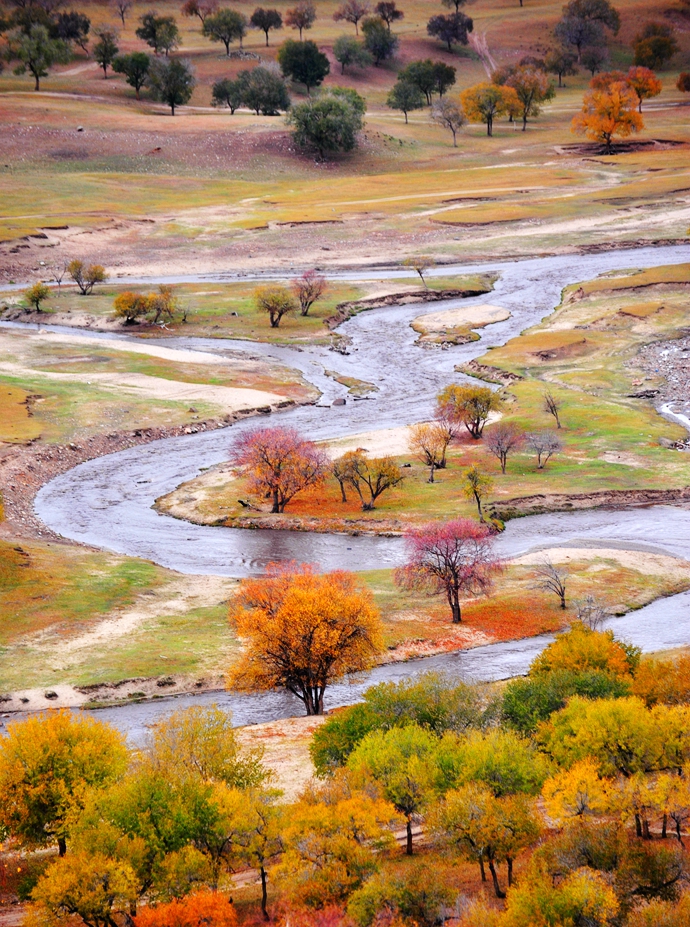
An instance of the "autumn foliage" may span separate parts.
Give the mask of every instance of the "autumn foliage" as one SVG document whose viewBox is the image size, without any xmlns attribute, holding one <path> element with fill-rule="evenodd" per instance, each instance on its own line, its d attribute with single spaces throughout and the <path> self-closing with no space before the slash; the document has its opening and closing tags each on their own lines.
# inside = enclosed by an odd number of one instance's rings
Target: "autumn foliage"
<svg viewBox="0 0 690 927">
<path fill-rule="evenodd" d="M 245 651 L 231 671 L 229 686 L 246 691 L 285 688 L 303 702 L 308 715 L 322 714 L 324 709 L 324 693 L 329 683 L 349 673 L 361 671 L 371 667 L 382 648 L 380 616 L 369 591 L 351 574 L 342 571 L 318 575 L 308 566 L 272 564 L 263 578 L 243 580 L 230 612 L 230 620 L 245 643 Z"/>
<path fill-rule="evenodd" d="M 237 919 L 234 908 L 230 900 L 224 894 L 208 891 L 198 891 L 182 899 L 177 899 L 169 903 L 143 909 L 134 920 L 135 927 L 237 927 Z"/>
<path fill-rule="evenodd" d="M 634 88 L 625 81 L 611 83 L 606 89 L 594 89 L 585 94 L 582 110 L 572 121 L 572 131 L 604 144 L 608 154 L 612 149 L 612 141 L 615 136 L 626 137 L 644 128 L 644 122 L 638 111 L 640 100 Z"/>
</svg>

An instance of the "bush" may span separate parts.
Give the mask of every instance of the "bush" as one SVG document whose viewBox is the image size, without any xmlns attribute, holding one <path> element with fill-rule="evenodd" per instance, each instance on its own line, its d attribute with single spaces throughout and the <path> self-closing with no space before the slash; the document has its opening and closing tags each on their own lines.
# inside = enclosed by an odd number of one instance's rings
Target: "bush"
<svg viewBox="0 0 690 927">
<path fill-rule="evenodd" d="M 294 106 L 288 117 L 288 123 L 294 127 L 294 140 L 301 148 L 314 148 L 322 159 L 328 154 L 351 151 L 357 146 L 357 133 L 363 128 L 362 107 L 364 102 L 360 96 L 353 91 L 340 92 L 336 91 L 325 92 L 315 99 Z M 354 94 L 361 103 L 353 101 L 352 94 Z"/>
</svg>

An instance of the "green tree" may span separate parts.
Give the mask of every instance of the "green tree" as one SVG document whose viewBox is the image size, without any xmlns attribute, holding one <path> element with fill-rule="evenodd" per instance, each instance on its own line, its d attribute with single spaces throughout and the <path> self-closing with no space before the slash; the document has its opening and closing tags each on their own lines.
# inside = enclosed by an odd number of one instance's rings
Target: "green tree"
<svg viewBox="0 0 690 927">
<path fill-rule="evenodd" d="M 480 783 L 498 797 L 515 794 L 538 795 L 550 771 L 550 764 L 538 750 L 533 742 L 513 732 L 493 728 L 486 731 L 469 730 L 464 737 L 446 737 L 441 740 L 437 756 L 437 781 L 442 791 L 471 783 Z"/>
<path fill-rule="evenodd" d="M 249 22 L 251 26 L 264 32 L 266 39 L 266 47 L 269 47 L 269 34 L 270 30 L 278 30 L 282 28 L 283 21 L 280 13 L 275 9 L 265 9 L 261 7 L 257 7 L 250 18 Z"/>
<path fill-rule="evenodd" d="M 421 92 L 425 95 L 428 105 L 431 105 L 433 93 L 438 93 L 441 97 L 456 81 L 456 69 L 439 61 L 433 62 L 430 58 L 425 60 L 415 61 L 409 64 L 398 73 L 398 80 L 402 82 L 408 82 L 418 87 Z"/>
<path fill-rule="evenodd" d="M 93 57 L 103 70 L 104 74 L 104 79 L 107 78 L 107 68 L 112 66 L 119 50 L 117 43 L 118 36 L 114 30 L 104 28 L 97 31 L 98 40 L 93 48 Z"/>
<path fill-rule="evenodd" d="M 30 306 L 34 307 L 38 313 L 41 311 L 41 303 L 49 297 L 50 293 L 48 286 L 41 282 L 37 282 L 31 287 L 25 291 L 24 295 Z"/>
<path fill-rule="evenodd" d="M 670 61 L 679 49 L 672 26 L 657 22 L 648 22 L 635 38 L 633 45 L 634 55 L 634 64 L 654 70 L 660 70 Z"/>
<path fill-rule="evenodd" d="M 178 59 L 173 59 L 166 61 L 153 61 L 150 67 L 147 82 L 155 99 L 165 103 L 171 108 L 171 115 L 174 116 L 176 107 L 189 103 L 196 82 L 193 69 L 189 62 Z"/>
<path fill-rule="evenodd" d="M 473 30 L 473 20 L 461 12 L 456 12 L 448 15 L 436 15 L 430 18 L 427 24 L 427 33 L 431 36 L 435 37 L 446 44 L 449 52 L 452 52 L 453 44 L 467 45 L 469 41 L 468 36 Z"/>
<path fill-rule="evenodd" d="M 433 879 L 429 878 L 429 865 L 425 860 L 412 865 L 389 867 L 383 872 L 376 873 L 352 895 L 348 903 L 348 913 L 359 927 L 370 927 L 381 923 L 382 912 L 403 920 L 392 920 L 393 924 L 413 924 L 417 927 L 433 927 L 441 923 L 446 909 L 451 907 L 457 896 L 457 890 L 454 884 L 453 873 L 446 867 L 434 860 Z"/>
<path fill-rule="evenodd" d="M 172 50 L 180 44 L 180 34 L 173 16 L 159 16 L 150 10 L 140 18 L 140 27 L 136 29 L 136 36 L 153 48 L 156 55 L 163 51 L 167 57 Z"/>
<path fill-rule="evenodd" d="M 364 68 L 372 63 L 372 56 L 361 41 L 356 38 L 349 35 L 341 35 L 335 41 L 333 45 L 333 52 L 335 60 L 341 64 L 341 73 L 344 74 L 346 67 Z"/>
<path fill-rule="evenodd" d="M 321 158 L 334 153 L 352 151 L 357 145 L 357 134 L 363 127 L 362 115 L 348 99 L 331 92 L 320 94 L 317 98 L 293 106 L 288 117 L 288 124 L 292 126 L 295 140 L 300 147 L 315 149 Z"/>
<path fill-rule="evenodd" d="M 227 55 L 229 56 L 231 43 L 236 40 L 240 40 L 240 48 L 242 43 L 242 38 L 246 35 L 247 21 L 244 15 L 232 9 L 224 8 L 206 17 L 202 27 L 202 34 L 214 41 L 220 42 L 225 46 Z"/>
<path fill-rule="evenodd" d="M 228 106 L 232 114 L 244 104 L 245 86 L 245 81 L 239 78 L 235 79 L 230 79 L 226 78 L 214 83 L 212 87 L 212 96 L 211 105 L 217 107 Z"/>
<path fill-rule="evenodd" d="M 399 43 L 398 39 L 379 17 L 367 17 L 362 24 L 362 30 L 364 37 L 364 47 L 372 55 L 374 63 L 377 67 L 384 61 L 392 58 L 396 51 Z"/>
<path fill-rule="evenodd" d="M 86 53 L 88 48 L 87 41 L 91 23 L 89 17 L 79 11 L 68 11 L 59 13 L 52 23 L 49 29 L 52 38 L 61 40 L 80 46 Z"/>
<path fill-rule="evenodd" d="M 259 66 L 251 70 L 240 72 L 238 78 L 242 87 L 242 103 L 255 112 L 270 116 L 278 115 L 280 111 L 287 111 L 290 107 L 290 99 L 286 84 L 280 76 L 267 68 Z"/>
<path fill-rule="evenodd" d="M 423 108 L 424 104 L 424 98 L 422 93 L 416 85 L 408 81 L 399 79 L 389 93 L 386 101 L 389 108 L 403 112 L 406 125 L 408 122 L 408 113 L 414 110 Z"/>
<path fill-rule="evenodd" d="M 484 522 L 482 507 L 483 500 L 491 491 L 493 487 L 493 481 L 488 474 L 482 472 L 475 463 L 463 472 L 462 492 L 469 501 L 473 500 L 477 506 L 479 521 Z"/>
<path fill-rule="evenodd" d="M 27 33 L 16 31 L 10 35 L 9 41 L 11 53 L 20 63 L 15 69 L 15 74 L 31 73 L 35 81 L 35 90 L 39 92 L 41 78 L 48 76 L 49 70 L 56 64 L 68 62 L 70 54 L 68 45 L 63 40 L 51 38 L 48 29 L 42 25 L 32 25 Z"/>
<path fill-rule="evenodd" d="M 310 40 L 304 41 L 296 41 L 288 38 L 281 46 L 278 52 L 278 59 L 283 75 L 305 85 L 308 95 L 313 87 L 319 86 L 330 71 L 330 67 L 327 56 L 320 52 L 317 45 Z M 306 110 L 299 119 L 313 122 Z M 323 112 L 320 117 L 325 120 L 328 116 Z"/>
<path fill-rule="evenodd" d="M 135 52 L 130 54 L 116 57 L 113 62 L 113 70 L 124 75 L 127 83 L 135 89 L 136 100 L 140 100 L 140 90 L 145 85 L 148 75 L 151 61 L 149 55 L 142 52 Z"/>
</svg>

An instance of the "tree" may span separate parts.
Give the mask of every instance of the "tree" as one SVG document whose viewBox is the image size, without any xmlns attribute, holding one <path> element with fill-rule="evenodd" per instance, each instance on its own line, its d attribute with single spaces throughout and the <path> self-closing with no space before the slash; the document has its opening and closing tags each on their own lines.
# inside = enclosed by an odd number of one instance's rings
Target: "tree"
<svg viewBox="0 0 690 927">
<path fill-rule="evenodd" d="M 563 449 L 563 445 L 560 439 L 554 432 L 548 431 L 541 431 L 526 434 L 526 444 L 537 456 L 537 468 L 542 469 L 551 457 Z"/>
<path fill-rule="evenodd" d="M 4 797 L 0 809 L 0 825 L 27 846 L 43 846 L 56 840 L 61 857 L 65 853 L 71 812 L 79 806 L 86 788 L 103 788 L 123 773 L 127 762 L 127 751 L 121 735 L 113 728 L 86 715 L 75 715 L 66 710 L 51 714 L 35 716 L 7 725 L 7 736 L 0 741 L 0 786 Z"/>
<path fill-rule="evenodd" d="M 379 0 L 374 9 L 375 15 L 385 22 L 389 31 L 392 23 L 404 19 L 404 12 L 398 9 L 395 0 Z"/>
<path fill-rule="evenodd" d="M 37 282 L 31 287 L 25 291 L 24 295 L 30 306 L 34 307 L 37 312 L 41 312 L 41 303 L 45 301 L 50 295 L 50 291 L 48 286 L 41 282 Z"/>
<path fill-rule="evenodd" d="M 640 651 L 616 641 L 612 631 L 600 632 L 592 630 L 577 622 L 566 632 L 561 634 L 536 657 L 530 668 L 530 677 L 541 676 L 560 671 L 582 672 L 588 670 L 600 671 L 611 677 L 617 677 L 629 680 L 636 670 L 639 662 Z"/>
<path fill-rule="evenodd" d="M 536 117 L 540 112 L 540 105 L 554 98 L 555 90 L 553 84 L 548 78 L 544 71 L 531 65 L 521 65 L 513 69 L 505 84 L 515 90 L 518 98 L 523 125 L 523 131 L 526 131 L 528 117 Z"/>
<path fill-rule="evenodd" d="M 449 52 L 452 52 L 452 44 L 468 45 L 468 34 L 473 31 L 473 20 L 462 13 L 457 12 L 446 15 L 437 15 L 430 18 L 427 24 L 427 32 L 430 36 L 435 37 L 446 44 Z"/>
<path fill-rule="evenodd" d="M 611 781 L 602 778 L 599 773 L 599 764 L 589 756 L 566 770 L 561 770 L 545 782 L 542 794 L 549 817 L 558 823 L 591 815 L 605 814 L 609 809 Z"/>
<path fill-rule="evenodd" d="M 311 269 L 291 281 L 291 286 L 293 293 L 299 304 L 300 308 L 300 314 L 306 317 L 312 305 L 323 296 L 326 291 L 328 286 L 326 278 L 315 270 Z"/>
<path fill-rule="evenodd" d="M 498 459 L 501 467 L 501 472 L 505 475 L 508 456 L 521 447 L 524 442 L 524 435 L 521 429 L 511 423 L 497 422 L 486 434 L 484 439 L 487 450 Z"/>
<path fill-rule="evenodd" d="M 448 736 L 441 739 L 438 754 L 439 773 L 437 779 L 438 788 L 442 791 L 475 782 L 481 783 L 497 797 L 519 794 L 538 795 L 551 769 L 549 762 L 539 751 L 531 739 L 518 735 L 514 732 L 490 727 L 486 730 L 470 730 L 461 738 Z"/>
<path fill-rule="evenodd" d="M 344 74 L 346 67 L 353 66 L 358 68 L 362 68 L 366 67 L 372 63 L 372 57 L 362 41 L 349 35 L 341 35 L 334 41 L 333 48 L 333 53 L 335 60 L 341 64 L 341 74 Z"/>
<path fill-rule="evenodd" d="M 269 47 L 269 31 L 272 29 L 277 30 L 282 28 L 283 22 L 281 14 L 276 9 L 265 9 L 261 7 L 257 7 L 249 20 L 251 26 L 264 32 L 266 39 L 266 47 Z"/>
<path fill-rule="evenodd" d="M 454 8 L 456 13 L 459 12 L 460 6 L 464 6 L 467 0 L 442 0 L 443 6 L 450 8 Z"/>
<path fill-rule="evenodd" d="M 660 661 L 650 657 L 645 658 L 639 665 L 636 670 L 633 682 L 633 694 L 643 699 L 648 707 L 661 702 L 667 704 L 690 704 L 690 654 L 684 653 L 670 661 Z"/>
<path fill-rule="evenodd" d="M 135 927 L 197 927 L 197 925 L 212 925 L 212 927 L 237 927 L 237 917 L 232 901 L 220 893 L 201 889 L 183 898 L 145 908 L 135 919 Z"/>
<path fill-rule="evenodd" d="M 472 465 L 464 472 L 462 488 L 463 493 L 468 500 L 474 500 L 477 506 L 479 521 L 484 522 L 482 507 L 482 501 L 486 497 L 493 487 L 493 481 L 488 475 L 483 473 L 476 465 Z"/>
<path fill-rule="evenodd" d="M 485 82 L 473 86 L 462 92 L 461 97 L 462 106 L 467 118 L 471 122 L 485 123 L 487 127 L 487 136 L 493 136 L 493 119 L 510 112 L 521 112 L 521 107 L 515 88 L 504 86 L 498 86 L 492 83 Z"/>
<path fill-rule="evenodd" d="M 19 60 L 20 64 L 14 70 L 15 74 L 31 73 L 35 81 L 35 91 L 39 91 L 41 78 L 48 76 L 50 68 L 59 63 L 64 63 L 69 60 L 69 48 L 63 40 L 50 38 L 48 30 L 44 25 L 31 25 L 28 34 L 17 31 L 10 35 L 9 41 L 12 56 Z"/>
<path fill-rule="evenodd" d="M 288 123 L 294 127 L 294 139 L 301 148 L 315 148 L 321 158 L 325 158 L 327 154 L 352 151 L 357 145 L 357 134 L 363 127 L 362 111 L 344 95 L 330 91 L 321 94 L 315 99 L 293 106 L 288 117 Z"/>
<path fill-rule="evenodd" d="M 399 72 L 398 81 L 413 83 L 425 96 L 429 106 L 432 102 L 432 95 L 437 92 L 441 97 L 456 81 L 456 69 L 439 61 L 433 62 L 429 59 L 412 62 Z"/>
<path fill-rule="evenodd" d="M 462 386 L 453 384 L 443 389 L 437 397 L 437 415 L 453 422 L 464 425 L 472 438 L 478 439 L 482 436 L 484 428 L 492 412 L 499 411 L 502 407 L 502 401 L 496 392 L 487 387 L 469 386 Z"/>
<path fill-rule="evenodd" d="M 161 50 L 167 57 L 172 50 L 180 44 L 180 34 L 173 16 L 157 16 L 152 10 L 140 18 L 141 25 L 136 31 L 135 35 L 151 47 L 157 56 Z"/>
<path fill-rule="evenodd" d="M 133 5 L 133 0 L 113 0 L 114 7 L 122 22 L 122 26 L 124 27 L 126 23 L 126 16 Z"/>
<path fill-rule="evenodd" d="M 571 0 L 564 9 L 564 15 L 577 17 L 586 21 L 597 22 L 617 34 L 620 28 L 620 15 L 608 0 Z"/>
<path fill-rule="evenodd" d="M 278 115 L 280 111 L 287 111 L 290 106 L 290 99 L 285 81 L 278 74 L 266 67 L 259 66 L 247 71 L 241 71 L 238 76 L 238 82 L 241 87 L 241 102 L 258 114 L 273 116 Z"/>
<path fill-rule="evenodd" d="M 406 125 L 408 122 L 408 114 L 409 112 L 423 108 L 424 104 L 424 98 L 421 92 L 417 86 L 408 81 L 401 81 L 399 78 L 388 95 L 386 103 L 389 108 L 403 112 Z"/>
<path fill-rule="evenodd" d="M 591 46 L 591 47 L 583 49 L 580 60 L 584 68 L 589 71 L 593 78 L 596 73 L 602 69 L 608 60 L 608 50 L 602 46 Z"/>
<path fill-rule="evenodd" d="M 558 429 L 561 429 L 560 413 L 562 402 L 558 399 L 549 390 L 543 394 L 543 410 L 554 418 Z"/>
<path fill-rule="evenodd" d="M 113 304 L 115 318 L 123 320 L 126 325 L 131 325 L 147 314 L 150 308 L 149 299 L 145 294 L 129 291 L 125 291 L 116 297 Z"/>
<path fill-rule="evenodd" d="M 118 36 L 114 30 L 104 28 L 97 31 L 98 40 L 93 49 L 93 55 L 95 60 L 102 67 L 104 74 L 104 79 L 107 78 L 107 68 L 112 65 L 118 53 L 119 49 L 117 43 Z"/>
<path fill-rule="evenodd" d="M 167 61 L 153 61 L 150 67 L 147 82 L 155 99 L 165 103 L 171 108 L 171 115 L 174 116 L 176 107 L 189 103 L 196 82 L 191 62 L 177 59 Z"/>
<path fill-rule="evenodd" d="M 393 57 L 398 46 L 399 41 L 382 20 L 376 17 L 367 17 L 362 24 L 362 30 L 364 37 L 364 47 L 373 57 L 374 65 L 378 67 L 382 62 Z"/>
<path fill-rule="evenodd" d="M 565 86 L 562 79 L 566 76 L 577 74 L 576 60 L 576 56 L 563 47 L 549 51 L 545 61 L 545 66 L 548 73 L 556 74 L 558 78 L 558 88 Z"/>
<path fill-rule="evenodd" d="M 79 288 L 81 295 L 86 295 L 90 294 L 96 284 L 106 281 L 109 278 L 104 269 L 101 265 L 85 265 L 81 260 L 75 259 L 68 264 L 68 272 Z"/>
<path fill-rule="evenodd" d="M 634 56 L 634 64 L 640 66 L 654 70 L 662 69 L 678 51 L 679 47 L 672 26 L 657 22 L 649 22 L 635 38 L 633 44 Z"/>
<path fill-rule="evenodd" d="M 182 15 L 186 17 L 190 17 L 194 16 L 198 17 L 203 26 L 207 17 L 217 12 L 218 6 L 217 0 L 186 0 L 181 9 Z"/>
<path fill-rule="evenodd" d="M 348 914 L 359 927 L 376 927 L 383 919 L 390 925 L 413 924 L 417 927 L 433 927 L 441 923 L 446 912 L 453 907 L 457 894 L 454 875 L 450 867 L 434 861 L 433 880 L 429 880 L 429 865 L 425 859 L 415 864 L 403 866 L 389 867 L 376 873 L 360 888 L 351 895 L 347 908 Z"/>
<path fill-rule="evenodd" d="M 677 89 L 682 92 L 690 92 L 690 72 L 681 72 L 678 78 L 676 85 Z"/>
<path fill-rule="evenodd" d="M 228 106 L 232 114 L 244 103 L 245 87 L 244 81 L 239 79 L 232 80 L 226 78 L 214 83 L 212 89 L 212 96 L 211 105 L 215 107 Z"/>
<path fill-rule="evenodd" d="M 610 84 L 609 89 L 591 91 L 585 94 L 581 113 L 574 117 L 571 130 L 580 134 L 585 134 L 588 138 L 604 143 L 608 155 L 612 150 L 612 140 L 614 136 L 627 137 L 634 132 L 640 131 L 645 126 L 642 117 L 637 111 L 639 101 L 635 90 L 624 82 Z"/>
<path fill-rule="evenodd" d="M 247 21 L 244 15 L 232 9 L 226 8 L 207 16 L 203 22 L 202 33 L 213 41 L 221 42 L 226 47 L 226 55 L 230 55 L 230 44 L 237 39 L 241 41 L 246 33 Z"/>
<path fill-rule="evenodd" d="M 140 52 L 135 52 L 130 54 L 116 57 L 113 62 L 113 70 L 124 75 L 127 83 L 135 89 L 136 100 L 139 100 L 141 88 L 145 85 L 148 75 L 151 61 L 147 54 Z"/>
<path fill-rule="evenodd" d="M 461 128 L 464 123 L 464 115 L 460 106 L 452 100 L 443 97 L 433 104 L 431 115 L 432 121 L 447 129 L 452 133 L 453 139 L 453 146 L 457 148 L 457 131 Z"/>
<path fill-rule="evenodd" d="M 426 272 L 436 266 L 436 262 L 434 258 L 428 255 L 418 255 L 404 259 L 401 263 L 402 266 L 411 268 L 417 273 L 425 287 L 428 289 L 425 279 Z"/>
<path fill-rule="evenodd" d="M 433 422 L 431 423 L 421 423 L 410 427 L 410 437 L 409 442 L 410 450 L 430 468 L 429 482 L 434 483 L 434 471 L 444 465 L 446 453 L 451 437 L 448 432 L 440 423 Z"/>
<path fill-rule="evenodd" d="M 311 442 L 305 439 L 293 428 L 278 427 L 248 430 L 237 437 L 231 448 L 231 461 L 235 466 L 245 468 L 251 490 L 262 496 L 270 496 L 272 500 L 272 513 L 282 513 L 289 502 L 300 492 L 323 481 L 327 465 L 327 458 L 324 452 Z"/>
<path fill-rule="evenodd" d="M 435 770 L 434 757 L 438 744 L 438 738 L 414 724 L 409 724 L 401 728 L 393 728 L 385 732 L 375 731 L 366 736 L 348 758 L 347 767 L 356 785 L 362 788 L 372 784 L 379 787 L 385 800 L 391 803 L 397 812 L 404 816 L 406 824 L 406 854 L 413 855 L 412 823 L 427 806 L 433 796 Z"/>
<path fill-rule="evenodd" d="M 297 304 L 291 292 L 287 287 L 275 284 L 258 286 L 254 292 L 254 300 L 257 310 L 268 313 L 271 328 L 278 328 L 283 316 L 296 311 Z"/>
<path fill-rule="evenodd" d="M 358 24 L 370 11 L 370 7 L 368 2 L 360 0 L 346 0 L 334 13 L 333 18 L 336 22 L 341 21 L 346 21 L 355 25 L 356 35 L 358 35 Z"/>
<path fill-rule="evenodd" d="M 395 582 L 403 588 L 426 590 L 433 594 L 445 593 L 451 612 L 453 624 L 462 621 L 460 600 L 464 597 L 488 594 L 500 565 L 493 552 L 493 539 L 488 527 L 465 519 L 455 519 L 444 523 L 434 523 L 418 528 L 409 529 L 406 535 L 407 562 L 395 572 Z"/>
<path fill-rule="evenodd" d="M 268 920 L 267 868 L 270 860 L 283 850 L 281 813 L 276 803 L 280 793 L 276 791 L 251 792 L 242 824 L 242 832 L 239 840 L 242 860 L 259 870 L 261 885 L 261 908 L 264 919 Z"/>
<path fill-rule="evenodd" d="M 638 113 L 642 111 L 642 104 L 644 99 L 650 98 L 660 95 L 662 88 L 662 83 L 649 68 L 640 66 L 633 66 L 629 70 L 625 78 L 627 82 L 635 91 L 639 99 Z"/>
<path fill-rule="evenodd" d="M 557 597 L 561 608 L 566 610 L 566 585 L 568 576 L 568 572 L 555 566 L 549 559 L 545 559 L 542 563 L 538 565 L 535 571 L 536 580 L 533 586 L 536 589 L 554 593 Z"/>
<path fill-rule="evenodd" d="M 317 17 L 315 6 L 310 0 L 302 0 L 293 7 L 286 10 L 284 22 L 288 26 L 294 29 L 298 29 L 300 41 L 302 41 L 303 31 L 311 29 Z"/>
<path fill-rule="evenodd" d="M 377 499 L 387 490 L 393 488 L 403 481 L 403 474 L 392 457 L 368 458 L 363 451 L 359 450 L 345 454 L 347 471 L 344 481 L 354 488 L 360 499 L 363 512 L 374 510 Z"/>
<path fill-rule="evenodd" d="M 281 46 L 278 52 L 278 59 L 283 75 L 305 85 L 308 95 L 312 87 L 319 86 L 330 71 L 330 67 L 327 56 L 320 52 L 316 44 L 310 40 L 297 42 L 288 38 Z"/>
<path fill-rule="evenodd" d="M 306 565 L 298 567 L 294 565 L 271 565 L 263 578 L 242 581 L 236 598 L 231 605 L 231 621 L 245 644 L 244 651 L 230 672 L 229 685 L 244 691 L 286 689 L 303 702 L 307 715 L 323 715 L 325 692 L 329 684 L 350 673 L 364 671 L 372 666 L 383 647 L 380 615 L 367 588 L 352 574 L 341 572 L 316 574 Z"/>
<path fill-rule="evenodd" d="M 599 22 L 575 16 L 566 15 L 556 26 L 554 31 L 556 39 L 565 46 L 574 46 L 577 52 L 577 62 L 582 63 L 582 53 L 585 48 L 601 47 L 605 46 L 605 38 L 602 26 Z"/>
</svg>

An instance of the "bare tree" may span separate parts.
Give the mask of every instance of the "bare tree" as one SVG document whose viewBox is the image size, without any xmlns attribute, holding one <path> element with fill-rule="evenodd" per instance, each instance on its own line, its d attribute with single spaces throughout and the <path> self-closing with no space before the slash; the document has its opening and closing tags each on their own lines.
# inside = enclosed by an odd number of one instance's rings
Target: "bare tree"
<svg viewBox="0 0 690 927">
<path fill-rule="evenodd" d="M 543 469 L 545 465 L 553 454 L 560 452 L 563 446 L 559 437 L 552 432 L 546 431 L 529 433 L 526 438 L 527 445 L 537 454 L 537 469 Z"/>
<path fill-rule="evenodd" d="M 561 424 L 559 414 L 562 405 L 560 401 L 556 399 L 550 391 L 547 391 L 543 397 L 544 402 L 543 407 L 544 411 L 553 416 L 556 422 L 557 428 L 561 429 Z"/>
<path fill-rule="evenodd" d="M 361 2 L 361 0 L 345 0 L 345 2 L 338 8 L 333 16 L 334 21 L 346 21 L 355 25 L 356 35 L 358 35 L 358 22 L 370 12 L 370 7 L 368 2 Z"/>
<path fill-rule="evenodd" d="M 453 147 L 457 147 L 457 133 L 464 123 L 465 119 L 463 112 L 459 105 L 447 97 L 443 97 L 434 103 L 430 117 L 432 121 L 441 126 L 448 129 L 452 133 L 453 141 Z"/>
<path fill-rule="evenodd" d="M 434 258 L 427 255 L 420 255 L 418 256 L 408 258 L 402 261 L 402 266 L 409 267 L 413 269 L 420 277 L 425 287 L 427 286 L 424 276 L 427 270 L 436 266 L 436 262 Z"/>
<path fill-rule="evenodd" d="M 63 260 L 52 266 L 51 272 L 53 280 L 55 281 L 58 287 L 58 295 L 61 295 L 61 284 L 67 272 L 69 263 L 67 260 Z"/>
<path fill-rule="evenodd" d="M 569 575 L 566 570 L 559 568 L 550 561 L 547 557 L 535 570 L 536 581 L 531 588 L 555 593 L 559 600 L 561 609 L 566 609 L 566 584 Z"/>
<path fill-rule="evenodd" d="M 133 0 L 114 0 L 113 4 L 116 11 L 121 19 L 124 28 L 126 16 L 133 5 Z"/>
<path fill-rule="evenodd" d="M 341 492 L 341 502 L 347 503 L 346 485 L 352 485 L 353 468 L 353 464 L 359 452 L 355 451 L 353 452 L 347 452 L 340 457 L 334 460 L 331 465 L 331 472 L 339 484 Z"/>
<path fill-rule="evenodd" d="M 314 270 L 308 270 L 299 277 L 292 280 L 291 285 L 292 290 L 300 305 L 300 314 L 307 317 L 310 307 L 326 292 L 327 286 L 327 282 L 325 276 L 319 274 Z"/>
<path fill-rule="evenodd" d="M 524 441 L 524 433 L 516 426 L 509 423 L 499 422 L 491 427 L 484 437 L 485 445 L 488 451 L 499 460 L 503 475 L 506 471 L 507 459 L 510 453 L 520 447 Z"/>
<path fill-rule="evenodd" d="M 593 595 L 589 594 L 583 600 L 577 603 L 577 608 L 576 619 L 589 628 L 594 631 L 598 631 L 609 616 L 608 609 L 598 600 Z"/>
</svg>

